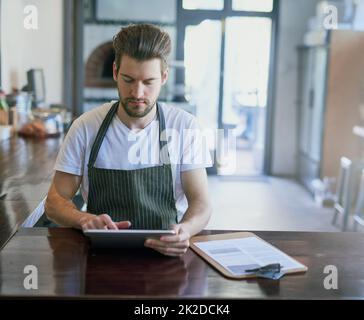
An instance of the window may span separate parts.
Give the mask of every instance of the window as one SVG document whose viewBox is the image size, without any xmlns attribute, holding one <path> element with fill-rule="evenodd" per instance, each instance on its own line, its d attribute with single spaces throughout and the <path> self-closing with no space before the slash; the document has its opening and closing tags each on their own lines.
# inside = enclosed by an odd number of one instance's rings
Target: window
<svg viewBox="0 0 364 320">
<path fill-rule="evenodd" d="M 238 11 L 247 11 L 266 12 L 271 12 L 273 8 L 273 0 L 232 0 L 232 9 Z"/>
<path fill-rule="evenodd" d="M 224 0 L 183 0 L 183 9 L 192 10 L 222 10 L 224 7 Z"/>
</svg>

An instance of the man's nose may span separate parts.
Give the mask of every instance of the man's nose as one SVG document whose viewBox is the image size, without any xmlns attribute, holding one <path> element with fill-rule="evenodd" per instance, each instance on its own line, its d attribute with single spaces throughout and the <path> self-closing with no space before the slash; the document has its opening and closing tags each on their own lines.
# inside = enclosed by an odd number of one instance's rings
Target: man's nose
<svg viewBox="0 0 364 320">
<path fill-rule="evenodd" d="M 132 96 L 138 99 L 143 97 L 144 93 L 144 85 L 141 83 L 137 83 L 132 86 L 132 90 L 131 92 Z"/>
</svg>

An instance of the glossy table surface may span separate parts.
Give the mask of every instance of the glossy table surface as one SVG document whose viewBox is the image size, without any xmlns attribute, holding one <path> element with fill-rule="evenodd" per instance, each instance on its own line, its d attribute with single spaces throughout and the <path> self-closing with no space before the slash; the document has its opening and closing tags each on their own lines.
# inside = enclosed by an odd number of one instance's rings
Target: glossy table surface
<svg viewBox="0 0 364 320">
<path fill-rule="evenodd" d="M 15 136 L 8 140 L 0 141 L 0 249 L 5 243 L 11 237 L 45 197 L 48 191 L 53 175 L 53 168 L 55 160 L 63 138 L 33 139 L 29 138 L 27 139 Z"/>
<path fill-rule="evenodd" d="M 0 298 L 19 296 L 60 298 L 147 298 L 222 298 L 253 299 L 364 299 L 364 234 L 358 233 L 282 232 L 254 232 L 259 236 L 307 266 L 309 270 L 305 273 L 286 275 L 278 281 L 264 279 L 234 280 L 225 278 L 190 249 L 182 258 L 170 258 L 146 248 L 137 250 L 109 250 L 97 251 L 90 249 L 88 241 L 80 231 L 67 228 L 21 228 L 0 252 Z M 38 271 L 38 289 L 26 290 L 23 285 L 26 275 L 24 268 L 28 265 L 35 265 Z M 335 265 L 338 271 L 338 289 L 325 290 L 324 281 L 328 274 L 324 274 L 324 268 L 328 265 Z M 229 231 L 203 231 L 204 235 Z"/>
</svg>

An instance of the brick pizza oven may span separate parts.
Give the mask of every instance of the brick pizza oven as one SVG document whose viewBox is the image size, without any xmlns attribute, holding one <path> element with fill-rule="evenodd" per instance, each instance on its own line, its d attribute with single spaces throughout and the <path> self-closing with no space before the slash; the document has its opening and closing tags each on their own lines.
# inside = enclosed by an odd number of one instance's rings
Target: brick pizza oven
<svg viewBox="0 0 364 320">
<path fill-rule="evenodd" d="M 95 88 L 115 88 L 115 83 L 113 79 L 112 67 L 115 55 L 111 40 L 108 42 L 104 43 L 95 48 L 88 58 L 86 63 L 85 70 L 85 86 Z"/>
</svg>

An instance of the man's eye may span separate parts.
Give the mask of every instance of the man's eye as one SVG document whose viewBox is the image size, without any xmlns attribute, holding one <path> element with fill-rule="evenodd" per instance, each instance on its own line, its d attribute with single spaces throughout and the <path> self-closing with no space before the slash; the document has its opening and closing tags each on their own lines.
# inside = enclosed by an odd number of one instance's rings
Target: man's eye
<svg viewBox="0 0 364 320">
<path fill-rule="evenodd" d="M 124 79 L 123 78 L 124 82 L 128 83 L 132 83 L 134 81 L 130 79 Z"/>
</svg>

